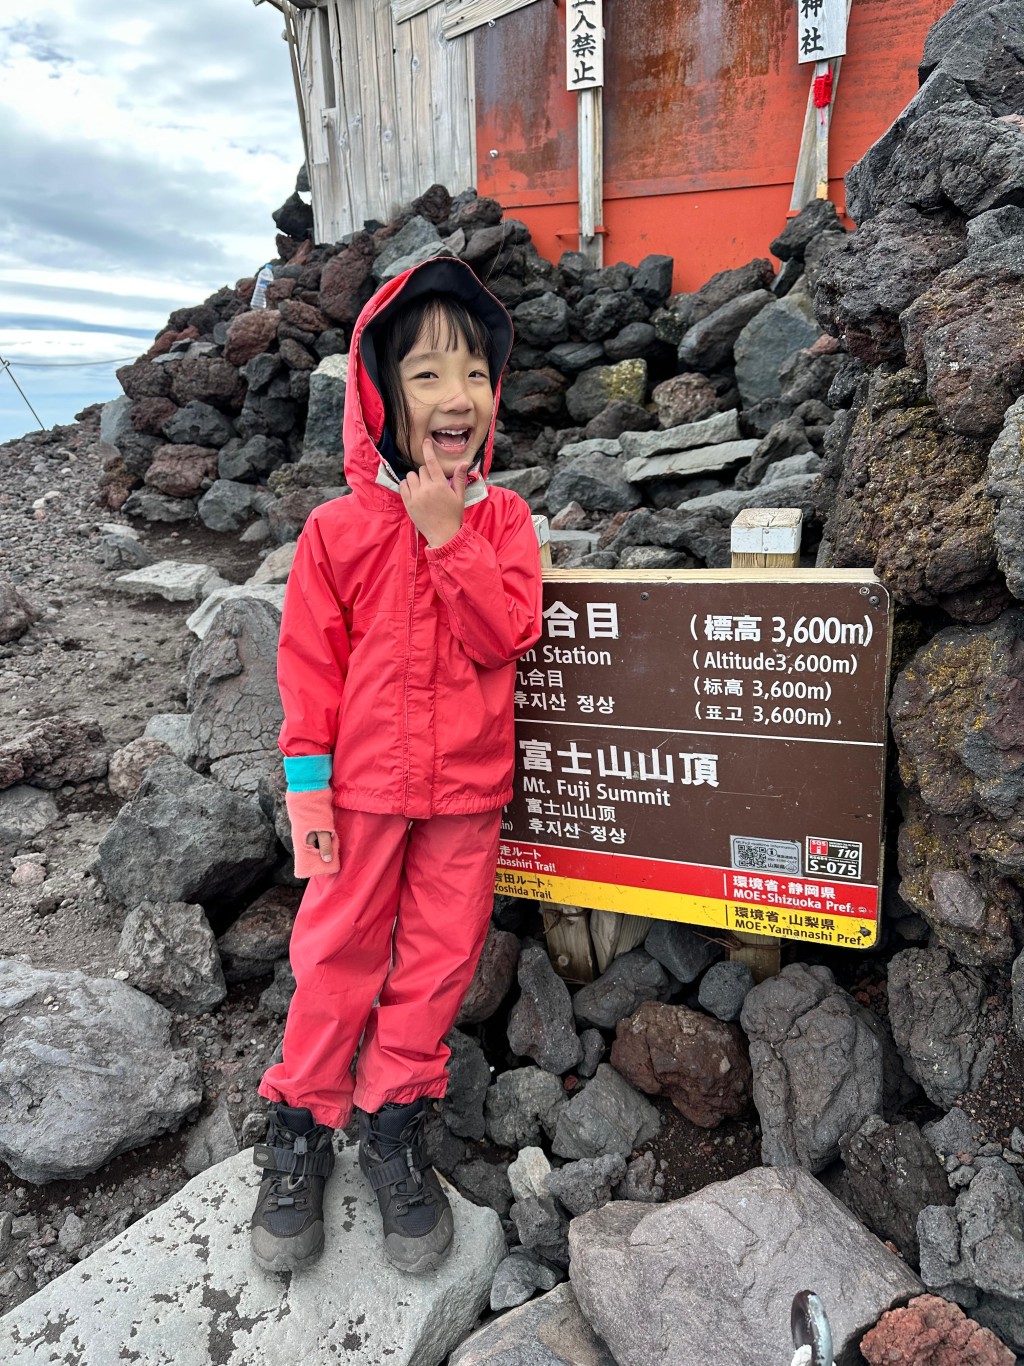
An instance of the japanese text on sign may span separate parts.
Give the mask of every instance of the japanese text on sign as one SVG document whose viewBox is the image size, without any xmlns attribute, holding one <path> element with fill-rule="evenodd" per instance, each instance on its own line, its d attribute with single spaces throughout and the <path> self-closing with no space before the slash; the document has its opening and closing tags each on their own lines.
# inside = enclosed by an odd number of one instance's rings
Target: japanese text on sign
<svg viewBox="0 0 1024 1366">
<path fill-rule="evenodd" d="M 798 59 L 800 63 L 822 62 L 844 55 L 846 51 L 847 0 L 796 0 L 797 14 Z"/>
<path fill-rule="evenodd" d="M 567 90 L 574 91 L 597 88 L 604 84 L 604 33 L 602 8 L 603 0 L 568 0 L 566 8 L 566 38 Z"/>
<path fill-rule="evenodd" d="M 515 697 L 517 769 L 515 796 L 503 815 L 498 881 L 511 894 L 598 908 L 853 947 L 866 947 L 876 939 L 889 621 L 886 594 L 873 578 L 850 571 L 837 582 L 800 576 L 775 582 L 701 578 L 700 582 L 558 578 L 546 581 L 542 638 L 517 663 Z"/>
</svg>

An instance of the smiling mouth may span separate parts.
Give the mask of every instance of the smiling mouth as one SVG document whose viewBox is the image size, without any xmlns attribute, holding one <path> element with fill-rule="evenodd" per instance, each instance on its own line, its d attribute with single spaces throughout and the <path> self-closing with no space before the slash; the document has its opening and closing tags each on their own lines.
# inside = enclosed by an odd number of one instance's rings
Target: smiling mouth
<svg viewBox="0 0 1024 1366">
<path fill-rule="evenodd" d="M 472 433 L 472 427 L 455 427 L 447 429 L 439 429 L 431 432 L 431 439 L 438 448 L 447 453 L 463 453 L 467 447 Z"/>
</svg>

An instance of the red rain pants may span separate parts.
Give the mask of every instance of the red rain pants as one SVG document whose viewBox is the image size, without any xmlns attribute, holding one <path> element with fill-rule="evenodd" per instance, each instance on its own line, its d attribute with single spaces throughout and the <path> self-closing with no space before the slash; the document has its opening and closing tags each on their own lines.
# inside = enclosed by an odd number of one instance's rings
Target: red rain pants
<svg viewBox="0 0 1024 1366">
<path fill-rule="evenodd" d="M 424 1096 L 442 1097 L 448 1085 L 445 1064 L 451 1052 L 441 1041 L 452 1026 L 467 991 L 484 942 L 492 908 L 501 811 L 433 817 L 421 820 L 335 808 L 341 872 L 310 878 L 291 933 L 290 958 L 297 985 L 285 1026 L 282 1061 L 266 1071 L 258 1091 L 268 1099 L 310 1109 L 315 1121 L 337 1129 L 347 1124 L 354 1105 L 373 1114 L 387 1101 L 407 1103 Z M 351 1065 L 362 1038 L 354 1079 Z"/>
</svg>

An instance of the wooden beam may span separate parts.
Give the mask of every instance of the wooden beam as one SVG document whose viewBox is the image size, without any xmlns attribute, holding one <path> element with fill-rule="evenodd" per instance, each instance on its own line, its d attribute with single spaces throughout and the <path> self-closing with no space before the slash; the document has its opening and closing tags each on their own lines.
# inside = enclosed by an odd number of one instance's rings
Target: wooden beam
<svg viewBox="0 0 1024 1366">
<path fill-rule="evenodd" d="M 599 229 L 603 216 L 603 88 L 583 89 L 577 93 L 578 107 L 579 209 L 579 251 L 587 256 L 599 269 L 603 264 L 603 241 Z"/>
<path fill-rule="evenodd" d="M 740 512 L 731 526 L 732 569 L 797 568 L 799 561 L 802 527 L 802 512 L 798 509 L 775 509 L 751 508 Z M 735 936 L 739 944 L 728 951 L 729 960 L 747 963 L 758 983 L 779 973 L 781 961 L 781 939 L 775 936 L 742 933 Z"/>
<path fill-rule="evenodd" d="M 391 0 L 391 8 L 393 19 L 396 25 L 407 21 L 428 9 L 441 2 L 441 0 Z"/>
<path fill-rule="evenodd" d="M 446 39 L 454 38 L 535 2 L 535 0 L 447 0 L 445 17 L 442 21 L 441 32 Z"/>
</svg>

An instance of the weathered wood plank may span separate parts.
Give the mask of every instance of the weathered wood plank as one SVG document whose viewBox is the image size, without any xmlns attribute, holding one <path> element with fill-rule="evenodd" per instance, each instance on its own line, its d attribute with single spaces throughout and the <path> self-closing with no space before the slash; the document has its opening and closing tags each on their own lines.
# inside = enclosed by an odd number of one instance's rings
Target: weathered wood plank
<svg viewBox="0 0 1024 1366">
<path fill-rule="evenodd" d="M 445 13 L 441 27 L 442 35 L 448 39 L 467 33 L 474 29 L 535 2 L 535 0 L 446 0 Z"/>
<path fill-rule="evenodd" d="M 366 172 L 365 127 L 366 80 L 365 65 L 369 59 L 372 73 L 376 74 L 371 55 L 361 51 L 355 11 L 363 6 L 349 1 L 330 0 L 337 19 L 339 53 L 335 60 L 343 78 L 344 103 L 339 92 L 339 133 L 346 165 L 349 194 L 348 216 L 352 221 L 352 230 L 357 229 L 368 214 L 370 195 Z"/>
<path fill-rule="evenodd" d="M 404 181 L 401 160 L 401 149 L 398 131 L 399 113 L 396 73 L 396 21 L 393 16 L 391 0 L 373 0 L 376 54 L 378 74 L 377 135 L 385 211 L 382 216 L 386 222 L 403 201 Z"/>
<path fill-rule="evenodd" d="M 449 41 L 442 36 L 443 10 L 435 9 L 424 16 L 430 27 L 431 61 L 431 98 L 433 122 L 433 165 L 431 174 L 418 189 L 419 194 L 435 181 L 444 184 L 455 194 L 475 183 L 475 161 L 471 160 L 474 120 L 472 116 L 473 98 L 468 58 L 473 46 L 473 38 L 459 38 Z"/>
<path fill-rule="evenodd" d="M 411 106 L 403 112 L 403 117 L 411 122 L 413 133 L 413 159 L 408 169 L 410 198 L 415 197 L 434 181 L 433 169 L 436 163 L 434 142 L 435 132 L 435 118 L 432 71 L 436 30 L 440 23 L 440 8 L 421 13 L 403 27 L 410 36 L 412 51 L 410 66 L 411 78 Z"/>
<path fill-rule="evenodd" d="M 435 5 L 441 3 L 441 0 L 391 0 L 390 5 L 395 25 L 405 22 Z"/>
</svg>

